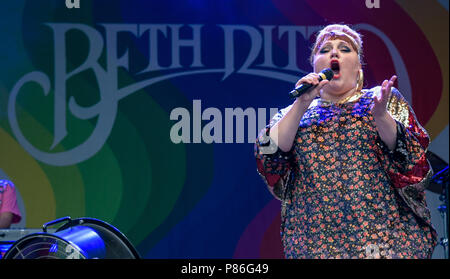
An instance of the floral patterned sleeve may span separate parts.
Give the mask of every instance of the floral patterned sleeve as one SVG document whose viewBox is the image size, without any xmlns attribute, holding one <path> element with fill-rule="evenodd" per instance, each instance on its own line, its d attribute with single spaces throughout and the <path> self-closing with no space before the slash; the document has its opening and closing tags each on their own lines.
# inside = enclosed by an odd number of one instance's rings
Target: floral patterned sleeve
<svg viewBox="0 0 450 279">
<path fill-rule="evenodd" d="M 425 194 L 424 192 L 433 173 L 429 163 L 426 157 L 426 151 L 430 141 L 427 133 L 417 120 L 412 108 L 396 88 L 393 88 L 391 97 L 388 104 L 388 111 L 396 121 L 397 127 L 397 140 L 395 149 L 390 151 L 381 139 L 376 142 L 379 147 L 381 160 L 384 164 L 384 167 L 391 180 L 392 184 L 403 199 L 414 212 L 428 222 L 430 221 L 430 213 L 426 206 Z"/>
<path fill-rule="evenodd" d="M 294 156 L 292 150 L 284 153 L 269 137 L 270 130 L 284 115 L 291 107 L 286 108 L 281 110 L 274 116 L 270 122 L 260 133 L 255 144 L 255 154 L 258 172 L 261 176 L 268 187 L 270 192 L 277 198 L 281 200 L 285 200 L 285 190 L 293 166 L 291 162 Z"/>
</svg>

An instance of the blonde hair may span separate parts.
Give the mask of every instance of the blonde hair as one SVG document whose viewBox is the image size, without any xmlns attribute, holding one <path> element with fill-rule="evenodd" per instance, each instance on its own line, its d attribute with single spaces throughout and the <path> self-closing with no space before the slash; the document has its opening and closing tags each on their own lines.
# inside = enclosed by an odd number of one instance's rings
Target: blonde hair
<svg viewBox="0 0 450 279">
<path fill-rule="evenodd" d="M 346 41 L 350 43 L 355 51 L 357 52 L 361 65 L 362 63 L 362 56 L 363 58 L 362 51 L 362 35 L 357 32 L 348 26 L 341 24 L 332 24 L 325 27 L 319 32 L 317 36 L 311 52 L 310 61 L 311 65 L 313 65 L 314 56 L 315 56 L 317 52 L 324 42 L 330 39 L 334 39 L 338 38 Z"/>
</svg>

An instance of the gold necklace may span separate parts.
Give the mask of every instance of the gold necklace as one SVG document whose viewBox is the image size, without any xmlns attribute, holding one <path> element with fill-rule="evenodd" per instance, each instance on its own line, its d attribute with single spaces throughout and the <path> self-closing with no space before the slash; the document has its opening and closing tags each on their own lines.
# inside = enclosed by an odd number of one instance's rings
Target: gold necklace
<svg viewBox="0 0 450 279">
<path fill-rule="evenodd" d="M 350 101 L 354 101 L 358 99 L 362 94 L 362 92 L 360 91 L 358 91 L 353 94 L 343 99 L 336 102 L 336 104 L 343 104 Z"/>
<path fill-rule="evenodd" d="M 353 94 L 343 99 L 336 102 L 326 100 L 322 99 L 320 99 L 322 103 L 327 104 L 343 104 L 350 101 L 354 101 L 358 99 L 361 95 L 362 97 L 362 92 L 360 91 L 358 91 Z"/>
</svg>

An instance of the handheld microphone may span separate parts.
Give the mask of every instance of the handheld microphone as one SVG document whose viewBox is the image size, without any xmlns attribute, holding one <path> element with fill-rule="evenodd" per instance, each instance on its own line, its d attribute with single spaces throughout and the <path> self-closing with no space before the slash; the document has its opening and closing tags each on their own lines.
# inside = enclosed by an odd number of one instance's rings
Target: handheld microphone
<svg viewBox="0 0 450 279">
<path fill-rule="evenodd" d="M 297 87 L 289 93 L 289 97 L 292 98 L 296 98 L 307 92 L 309 89 L 313 87 L 313 85 L 308 83 L 303 83 Z M 334 75 L 333 71 L 330 68 L 326 68 L 319 73 L 319 82 L 325 79 L 330 80 L 332 79 Z"/>
</svg>

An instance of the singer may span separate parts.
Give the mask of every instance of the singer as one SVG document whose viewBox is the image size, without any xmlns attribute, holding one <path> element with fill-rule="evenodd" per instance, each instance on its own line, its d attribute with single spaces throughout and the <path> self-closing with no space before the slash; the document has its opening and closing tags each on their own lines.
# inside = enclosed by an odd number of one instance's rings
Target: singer
<svg viewBox="0 0 450 279">
<path fill-rule="evenodd" d="M 437 235 L 431 223 L 430 212 L 427 208 L 424 191 L 433 172 L 425 156 L 429 140 L 428 134 L 418 121 L 410 105 L 393 85 L 397 77 L 393 76 L 379 86 L 363 90 L 362 51 L 361 35 L 346 25 L 334 24 L 326 27 L 318 33 L 311 55 L 311 61 L 314 71 L 297 81 L 296 88 L 305 83 L 313 85 L 310 89 L 297 97 L 292 105 L 279 111 L 256 139 L 255 150 L 258 171 L 272 194 L 282 202 L 281 219 L 281 236 L 286 258 L 430 258 L 437 243 Z M 317 73 L 329 67 L 333 72 L 333 79 L 320 81 Z M 277 144 L 273 152 L 267 152 L 268 142 Z"/>
</svg>

